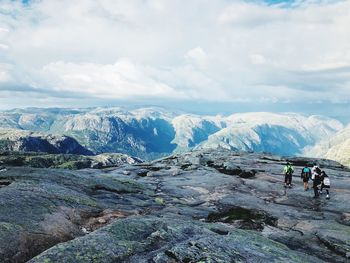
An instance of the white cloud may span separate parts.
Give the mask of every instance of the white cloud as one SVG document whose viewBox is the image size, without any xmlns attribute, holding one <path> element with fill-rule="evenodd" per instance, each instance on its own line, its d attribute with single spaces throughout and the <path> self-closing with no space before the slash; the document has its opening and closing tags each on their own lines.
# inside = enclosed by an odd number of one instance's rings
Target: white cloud
<svg viewBox="0 0 350 263">
<path fill-rule="evenodd" d="M 208 57 L 205 51 L 200 47 L 197 47 L 190 50 L 186 53 L 185 58 L 189 60 L 190 63 L 194 63 L 196 65 L 201 68 L 205 68 L 207 65 L 208 61 Z"/>
<path fill-rule="evenodd" d="M 0 82 L 5 82 L 9 81 L 10 77 L 8 73 L 4 71 L 0 71 Z"/>
<path fill-rule="evenodd" d="M 308 71 L 312 71 L 329 70 L 343 68 L 350 67 L 350 63 L 349 65 L 348 62 L 337 61 L 331 62 L 333 61 L 330 61 L 326 63 L 310 64 L 302 65 L 302 70 Z"/>
<path fill-rule="evenodd" d="M 254 5 L 254 4 L 242 2 L 237 2 L 224 9 L 218 17 L 218 21 L 223 24 L 230 24 L 236 26 L 245 26 L 249 27 L 256 26 L 262 26 L 271 23 L 275 22 L 279 22 L 284 19 L 285 19 L 288 12 L 288 10 L 279 8 L 280 7 L 274 6 Z"/>
<path fill-rule="evenodd" d="M 57 91 L 62 92 L 68 92 L 81 93 L 99 98 L 109 98 L 124 99 L 130 97 L 140 96 L 149 97 L 170 97 L 179 95 L 172 88 L 161 82 L 155 80 L 151 77 L 147 75 L 146 70 L 142 66 L 136 65 L 125 59 L 112 64 L 78 63 L 80 64 L 73 63 L 57 62 L 46 65 L 40 72 L 50 86 Z M 39 83 L 35 86 L 43 86 L 44 83 Z"/>
<path fill-rule="evenodd" d="M 266 58 L 263 56 L 259 54 L 252 54 L 251 56 L 251 60 L 253 64 L 258 65 L 265 64 L 266 62 Z"/>
<path fill-rule="evenodd" d="M 98 0 L 55 1 L 51 0 L 34 1 L 27 5 L 7 0 L 0 4 L 0 60 L 8 66 L 0 68 L 0 90 L 7 93 L 13 91 L 25 93 L 27 88 L 29 96 L 55 97 L 64 92 L 68 96 L 117 99 L 142 98 L 167 98 L 225 101 L 280 101 L 299 102 L 301 97 L 311 101 L 316 96 L 321 100 L 335 102 L 350 101 L 350 0 L 331 3 L 316 3 L 312 1 L 302 1 L 289 7 L 278 5 L 264 5 L 251 2 L 220 0 L 195 0 L 191 1 L 177 0 Z"/>
<path fill-rule="evenodd" d="M 8 46 L 4 44 L 1 44 L 0 42 L 0 49 L 8 49 Z"/>
<path fill-rule="evenodd" d="M 2 82 L 3 83 L 7 83 L 11 81 L 12 80 L 10 71 L 11 67 L 12 66 L 5 63 L 0 63 L 0 86 Z"/>
</svg>

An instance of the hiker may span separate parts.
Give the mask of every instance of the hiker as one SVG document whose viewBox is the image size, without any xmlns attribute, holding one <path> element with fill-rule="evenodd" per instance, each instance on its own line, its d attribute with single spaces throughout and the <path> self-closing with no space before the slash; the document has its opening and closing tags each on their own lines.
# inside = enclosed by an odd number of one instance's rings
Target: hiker
<svg viewBox="0 0 350 263">
<path fill-rule="evenodd" d="M 313 168 L 311 170 L 311 179 L 314 180 L 316 174 L 321 174 L 321 171 L 317 164 L 314 164 Z"/>
<path fill-rule="evenodd" d="M 321 179 L 321 171 L 317 165 L 315 170 L 313 174 L 312 175 L 313 184 L 314 194 L 314 198 L 318 198 L 319 196 L 319 188 L 322 182 Z"/>
<path fill-rule="evenodd" d="M 285 176 L 285 187 L 289 187 L 290 188 L 292 187 L 291 182 L 292 184 L 292 175 L 294 172 L 294 170 L 292 166 L 289 162 L 287 162 L 286 166 L 285 166 L 283 171 Z"/>
<path fill-rule="evenodd" d="M 303 179 L 304 187 L 304 191 L 305 191 L 309 190 L 309 186 L 308 183 L 311 177 L 311 169 L 307 166 L 305 166 L 302 170 L 301 175 L 302 181 Z"/>
<path fill-rule="evenodd" d="M 321 188 L 320 193 L 322 194 L 323 189 L 326 189 L 326 194 L 327 192 L 326 199 L 327 199 L 331 198 L 329 197 L 330 181 L 330 180 L 328 176 L 325 172 L 326 171 L 322 171 L 321 174 Z"/>
</svg>

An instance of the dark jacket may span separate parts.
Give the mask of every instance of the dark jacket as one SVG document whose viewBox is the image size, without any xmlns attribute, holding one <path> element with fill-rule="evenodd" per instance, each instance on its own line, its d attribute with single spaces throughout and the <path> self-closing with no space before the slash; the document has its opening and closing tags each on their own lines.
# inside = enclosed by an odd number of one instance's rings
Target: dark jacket
<svg viewBox="0 0 350 263">
<path fill-rule="evenodd" d="M 313 183 L 313 187 L 315 188 L 319 185 L 321 184 L 322 180 L 321 179 L 321 175 L 319 174 L 315 174 L 315 177 Z"/>
</svg>

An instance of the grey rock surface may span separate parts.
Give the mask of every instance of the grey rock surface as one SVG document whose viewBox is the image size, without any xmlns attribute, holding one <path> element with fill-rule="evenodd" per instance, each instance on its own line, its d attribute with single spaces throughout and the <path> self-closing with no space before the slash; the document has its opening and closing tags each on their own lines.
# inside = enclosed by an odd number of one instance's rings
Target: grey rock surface
<svg viewBox="0 0 350 263">
<path fill-rule="evenodd" d="M 0 261 L 41 263 L 56 262 L 348 262 L 350 249 L 349 205 L 350 191 L 350 171 L 333 161 L 298 158 L 288 158 L 294 165 L 296 171 L 291 189 L 284 189 L 282 170 L 287 158 L 264 154 L 237 153 L 221 150 L 204 150 L 175 155 L 148 163 L 143 163 L 102 170 L 87 170 L 72 171 L 57 169 L 39 169 L 24 167 L 7 167 L 6 171 L 0 173 Z M 331 178 L 331 199 L 327 201 L 323 195 L 318 199 L 313 199 L 311 191 L 304 191 L 299 174 L 303 164 L 317 161 Z M 251 175 L 242 177 L 242 172 Z"/>
</svg>

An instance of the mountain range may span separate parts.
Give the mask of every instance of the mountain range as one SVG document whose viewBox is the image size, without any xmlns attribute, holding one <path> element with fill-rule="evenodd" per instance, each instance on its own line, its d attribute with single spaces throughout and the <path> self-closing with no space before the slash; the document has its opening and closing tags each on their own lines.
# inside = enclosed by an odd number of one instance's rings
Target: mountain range
<svg viewBox="0 0 350 263">
<path fill-rule="evenodd" d="M 346 127 L 338 120 L 322 116 L 309 116 L 293 113 L 269 113 L 265 112 L 251 113 L 241 113 L 228 116 L 204 116 L 172 111 L 155 107 L 140 108 L 131 110 L 112 107 L 114 108 L 94 108 L 78 109 L 50 108 L 46 109 L 38 108 L 17 109 L 0 112 L 0 128 L 7 130 L 11 129 L 15 134 L 22 133 L 22 139 L 27 136 L 33 136 L 33 132 L 40 134 L 41 138 L 55 138 L 61 136 L 71 138 L 81 146 L 79 154 L 113 152 L 124 153 L 148 160 L 158 158 L 172 153 L 188 151 L 192 149 L 215 148 L 219 147 L 239 151 L 267 152 L 282 155 L 313 155 L 343 161 L 347 160 L 343 153 L 344 149 L 349 152 L 350 127 Z M 10 136 L 0 133 L 0 141 Z M 344 146 L 339 147 L 347 138 L 348 142 Z M 32 149 L 22 147 L 22 150 L 34 150 Z M 64 153 L 75 153 L 69 150 Z"/>
<path fill-rule="evenodd" d="M 313 147 L 306 149 L 305 155 L 326 158 L 330 159 L 335 160 L 345 165 L 350 166 L 350 125 L 346 126 L 346 127 L 327 139 L 323 140 Z"/>
</svg>

